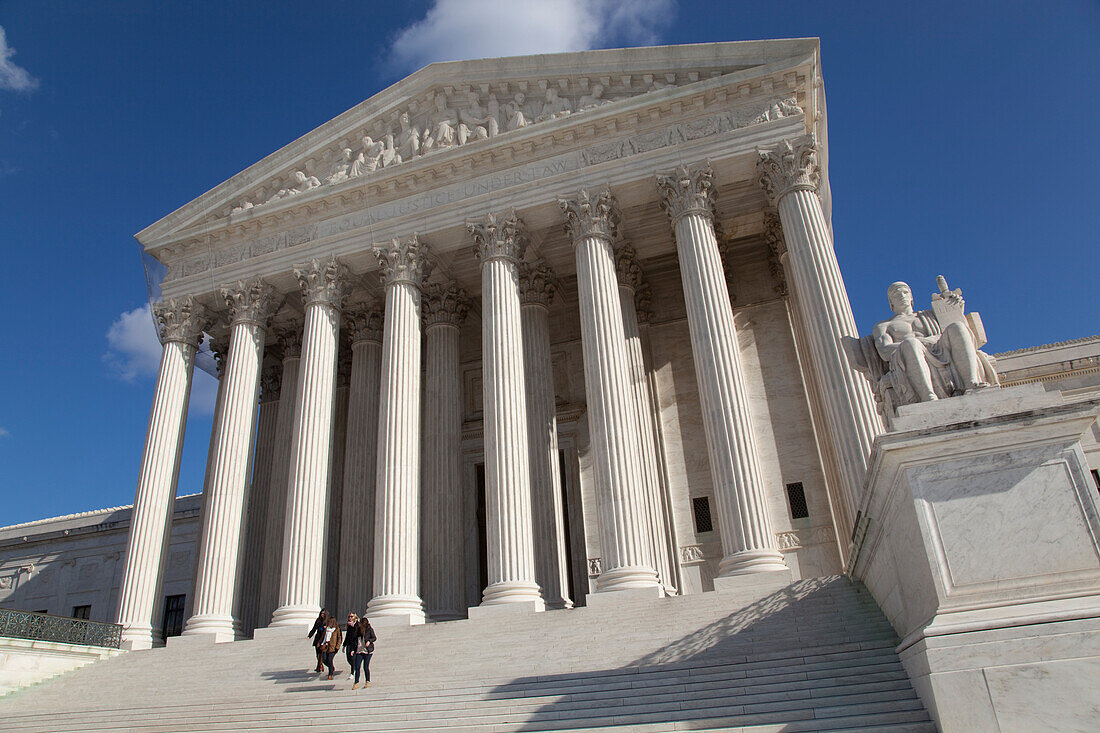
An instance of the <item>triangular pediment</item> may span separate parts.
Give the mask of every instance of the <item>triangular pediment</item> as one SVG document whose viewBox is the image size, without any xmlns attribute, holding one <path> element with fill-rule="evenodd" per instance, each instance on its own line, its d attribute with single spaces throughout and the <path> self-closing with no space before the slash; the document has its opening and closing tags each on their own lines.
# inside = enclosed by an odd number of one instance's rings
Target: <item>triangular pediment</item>
<svg viewBox="0 0 1100 733">
<path fill-rule="evenodd" d="M 137 238 L 151 251 L 196 232 L 244 223 L 287 205 L 355 186 L 391 170 L 438 155 L 528 136 L 565 118 L 577 121 L 635 102 L 642 96 L 674 94 L 676 89 L 722 77 L 814 58 L 818 48 L 817 39 L 792 39 L 621 49 L 437 63 L 425 67 L 282 148 L 137 234 Z"/>
</svg>

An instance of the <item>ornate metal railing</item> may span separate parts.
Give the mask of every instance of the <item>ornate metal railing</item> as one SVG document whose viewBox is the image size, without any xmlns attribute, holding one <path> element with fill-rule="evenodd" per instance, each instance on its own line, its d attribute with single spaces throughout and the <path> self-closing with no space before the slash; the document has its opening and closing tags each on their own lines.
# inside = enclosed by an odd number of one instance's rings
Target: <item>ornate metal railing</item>
<svg viewBox="0 0 1100 733">
<path fill-rule="evenodd" d="M 0 608 L 0 636 L 36 640 L 117 648 L 121 645 L 122 625 L 90 621 L 68 617 Z"/>
</svg>

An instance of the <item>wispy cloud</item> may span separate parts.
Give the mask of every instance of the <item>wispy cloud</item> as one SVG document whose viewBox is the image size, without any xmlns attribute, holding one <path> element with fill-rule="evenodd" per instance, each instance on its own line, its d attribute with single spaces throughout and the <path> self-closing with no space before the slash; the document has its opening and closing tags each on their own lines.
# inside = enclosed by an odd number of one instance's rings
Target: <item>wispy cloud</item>
<svg viewBox="0 0 1100 733">
<path fill-rule="evenodd" d="M 108 348 L 102 358 L 114 376 L 127 383 L 131 383 L 156 377 L 159 370 L 162 349 L 149 305 L 145 304 L 138 308 L 120 314 L 106 332 Z M 217 379 L 196 368 L 193 378 L 190 402 L 190 409 L 202 414 L 213 414 L 218 384 Z"/>
<path fill-rule="evenodd" d="M 659 41 L 659 32 L 671 19 L 675 10 L 675 0 L 435 0 L 424 18 L 400 31 L 392 43 L 393 58 L 404 71 L 436 61 L 575 51 L 614 45 L 650 44 Z"/>
<path fill-rule="evenodd" d="M 10 437 L 10 432 L 6 429 L 2 427 L 0 427 L 0 438 Z"/>
<path fill-rule="evenodd" d="M 16 91 L 30 91 L 38 87 L 38 80 L 25 69 L 17 65 L 11 60 L 16 51 L 8 45 L 4 29 L 0 25 L 0 89 Z"/>
</svg>

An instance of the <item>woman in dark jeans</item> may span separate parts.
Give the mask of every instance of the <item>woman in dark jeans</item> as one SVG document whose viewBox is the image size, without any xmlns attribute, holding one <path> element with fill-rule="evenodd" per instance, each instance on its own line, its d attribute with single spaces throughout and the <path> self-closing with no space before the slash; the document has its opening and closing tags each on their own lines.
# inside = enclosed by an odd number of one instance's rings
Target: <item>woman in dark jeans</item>
<svg viewBox="0 0 1100 733">
<path fill-rule="evenodd" d="M 322 670 L 322 656 L 321 645 L 324 639 L 324 631 L 328 618 L 328 614 L 326 609 L 321 609 L 320 613 L 307 637 L 313 639 L 312 643 L 315 649 L 317 663 L 314 672 L 319 674 Z"/>
<path fill-rule="evenodd" d="M 360 672 L 363 672 L 365 679 L 363 686 L 367 687 L 371 686 L 369 665 L 375 647 L 376 635 L 368 619 L 364 616 L 360 619 L 357 629 L 357 640 L 355 652 L 353 659 L 353 667 L 355 682 L 352 689 L 357 689 L 359 685 Z"/>
<path fill-rule="evenodd" d="M 334 616 L 329 616 L 324 629 L 318 632 L 323 640 L 320 648 L 322 653 L 322 657 L 324 664 L 328 669 L 328 674 L 327 679 L 332 680 L 335 672 L 333 662 L 336 654 L 341 647 L 341 632 Z"/>
<path fill-rule="evenodd" d="M 352 670 L 354 666 L 354 655 L 356 650 L 358 637 L 358 627 L 359 617 L 353 613 L 349 613 L 343 644 L 344 649 L 349 668 L 348 680 L 352 679 Z"/>
</svg>

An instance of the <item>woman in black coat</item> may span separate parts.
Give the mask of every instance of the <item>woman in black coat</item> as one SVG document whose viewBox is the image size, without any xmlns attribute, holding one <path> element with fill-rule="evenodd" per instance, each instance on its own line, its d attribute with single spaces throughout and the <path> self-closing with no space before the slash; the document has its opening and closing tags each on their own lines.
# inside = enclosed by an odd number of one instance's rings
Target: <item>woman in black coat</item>
<svg viewBox="0 0 1100 733">
<path fill-rule="evenodd" d="M 356 650 L 359 633 L 358 623 L 360 618 L 354 613 L 349 613 L 343 643 L 343 647 L 349 666 L 349 671 L 348 680 L 353 679 L 354 655 Z"/>
<path fill-rule="evenodd" d="M 318 673 L 322 671 L 322 654 L 321 645 L 324 640 L 324 631 L 328 618 L 328 614 L 326 609 L 321 609 L 318 617 L 309 633 L 307 634 L 307 638 L 313 638 L 312 642 L 316 653 L 317 664 L 314 672 Z"/>
</svg>

